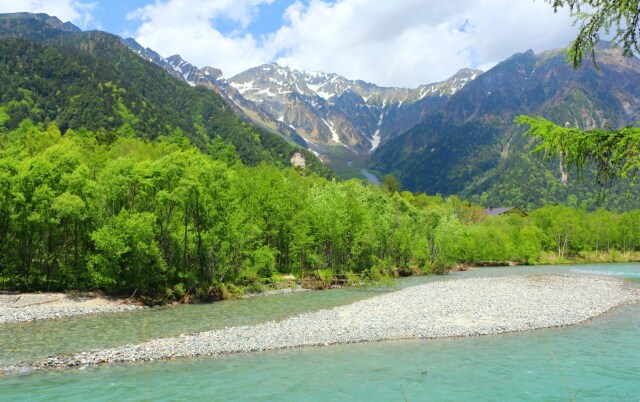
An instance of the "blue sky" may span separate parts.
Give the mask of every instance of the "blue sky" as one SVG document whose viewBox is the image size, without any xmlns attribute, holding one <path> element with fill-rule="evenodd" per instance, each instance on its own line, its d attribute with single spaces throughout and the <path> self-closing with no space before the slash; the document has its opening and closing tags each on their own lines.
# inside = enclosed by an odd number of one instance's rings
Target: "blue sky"
<svg viewBox="0 0 640 402">
<path fill-rule="evenodd" d="M 83 29 L 91 29 L 96 28 L 124 36 L 130 36 L 135 34 L 138 23 L 127 19 L 128 14 L 147 5 L 155 3 L 155 1 L 145 0 L 111 0 L 107 1 L 89 1 L 86 3 L 96 3 L 93 13 L 95 20 L 83 25 Z M 293 4 L 295 0 L 276 0 L 269 4 L 262 4 L 257 7 L 256 13 L 256 17 L 247 28 L 247 31 L 255 35 L 261 35 L 275 32 L 282 24 L 282 17 L 286 8 Z M 242 27 L 238 23 L 227 19 L 219 19 L 211 23 L 222 32 L 228 34 Z"/>
<path fill-rule="evenodd" d="M 149 0 L 111 0 L 107 2 L 103 1 L 97 2 L 93 13 L 95 20 L 83 26 L 84 29 L 97 28 L 120 35 L 128 33 L 135 32 L 136 26 L 135 22 L 126 20 L 126 16 L 131 12 L 150 3 Z"/>
<path fill-rule="evenodd" d="M 485 70 L 515 53 L 531 49 L 539 51 L 566 46 L 576 32 L 566 9 L 555 14 L 547 2 L 540 0 L 246 0 L 0 0 L 0 12 L 30 11 L 47 13 L 72 22 L 84 29 L 99 29 L 136 39 L 139 43 L 155 50 L 165 57 L 178 54 L 198 67 L 211 66 L 221 69 L 227 78 L 259 64 L 274 62 L 301 70 L 337 73 L 352 79 L 362 79 L 379 85 L 413 87 L 445 79 L 463 67 L 471 67 Z"/>
</svg>

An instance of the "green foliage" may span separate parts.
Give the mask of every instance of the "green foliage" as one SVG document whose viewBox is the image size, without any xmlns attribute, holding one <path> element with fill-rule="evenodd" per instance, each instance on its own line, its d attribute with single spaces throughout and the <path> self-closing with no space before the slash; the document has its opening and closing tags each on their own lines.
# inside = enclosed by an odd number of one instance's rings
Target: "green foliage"
<svg viewBox="0 0 640 402">
<path fill-rule="evenodd" d="M 584 173 L 587 166 L 594 165 L 596 169 L 596 180 L 601 185 L 618 178 L 630 178 L 633 182 L 637 178 L 640 167 L 640 128 L 629 126 L 617 131 L 606 131 L 600 130 L 584 131 L 576 128 L 566 127 L 561 127 L 541 117 L 519 116 L 515 122 L 528 125 L 529 129 L 526 134 L 535 137 L 542 141 L 533 151 L 544 152 L 545 156 L 560 157 L 567 166 L 575 165 L 579 172 Z"/>
<path fill-rule="evenodd" d="M 103 226 L 92 233 L 91 238 L 97 251 L 91 260 L 93 270 L 100 273 L 100 277 L 107 279 L 104 283 L 97 283 L 110 291 L 116 293 L 123 293 L 137 290 L 142 294 L 149 294 L 161 287 L 161 283 L 165 277 L 166 264 L 161 255 L 159 247 L 155 240 L 155 216 L 150 213 L 139 213 L 122 210 L 119 214 L 108 221 Z"/>
<path fill-rule="evenodd" d="M 349 273 L 366 275 L 383 260 L 400 267 L 423 266 L 429 263 L 426 237 L 420 230 L 421 212 L 397 193 L 389 195 L 376 187 L 365 187 L 359 181 L 335 182 L 291 168 L 286 170 L 267 164 L 250 167 L 240 164 L 222 144 L 216 142 L 218 160 L 189 145 L 179 133 L 155 143 L 122 136 L 107 144 L 100 142 L 101 134 L 68 131 L 64 137 L 53 123 L 45 127 L 26 121 L 13 130 L 3 134 L 0 149 L 0 198 L 1 275 L 11 286 L 33 289 L 87 289 L 100 288 L 112 293 L 144 296 L 153 303 L 165 298 L 181 298 L 188 294 L 205 297 L 210 290 L 231 294 L 232 284 L 259 291 L 264 280 L 284 274 L 295 273 L 298 277 L 315 276 L 323 285 L 331 284 L 332 275 Z M 385 274 L 393 273 L 387 266 Z"/>
<path fill-rule="evenodd" d="M 612 43 L 622 46 L 624 56 L 633 57 L 635 52 L 640 52 L 640 1 L 636 0 L 547 0 L 557 13 L 557 9 L 565 6 L 569 7 L 575 24 L 579 24 L 579 30 L 575 40 L 571 42 L 567 50 L 567 57 L 573 64 L 574 68 L 580 66 L 586 53 L 591 59 L 595 64 L 595 55 L 594 48 L 600 40 L 600 34 L 612 35 Z"/>
<path fill-rule="evenodd" d="M 280 166 L 290 166 L 290 155 L 299 148 L 277 135 L 246 124 L 216 92 L 200 87 L 193 88 L 173 78 L 159 67 L 145 61 L 121 43 L 120 38 L 101 32 L 80 32 L 48 37 L 37 43 L 16 39 L 0 38 L 0 79 L 3 89 L 0 99 L 0 130 L 13 130 L 26 118 L 37 124 L 54 122 L 63 133 L 70 129 L 78 131 L 85 129 L 99 133 L 98 140 L 104 143 L 111 143 L 117 138 L 141 137 L 150 140 L 181 135 L 204 151 L 223 152 L 235 151 L 228 158 L 238 157 L 245 164 L 252 165 L 267 162 Z M 327 176 L 331 174 L 313 154 L 305 152 L 308 171 Z"/>
<path fill-rule="evenodd" d="M 530 217 L 511 216 L 487 217 L 483 210 L 453 197 L 393 192 L 355 180 L 340 182 L 302 173 L 293 168 L 282 169 L 266 164 L 249 167 L 232 160 L 218 160 L 183 141 L 179 135 L 154 143 L 135 138 L 118 138 L 109 145 L 100 143 L 98 134 L 68 131 L 64 137 L 53 123 L 46 127 L 25 121 L 17 129 L 2 134 L 0 144 L 0 274 L 6 287 L 36 290 L 101 289 L 114 294 L 134 294 L 153 304 L 173 300 L 212 300 L 237 296 L 241 289 L 257 292 L 284 275 L 294 274 L 310 287 L 328 288 L 336 277 L 351 283 L 379 282 L 388 277 L 421 273 L 443 273 L 459 264 L 506 262 L 536 263 L 544 250 L 565 258 L 581 252 L 632 252 L 640 249 L 640 210 L 618 215 L 601 209 L 591 213 L 573 207 L 551 206 L 532 212 Z"/>
</svg>

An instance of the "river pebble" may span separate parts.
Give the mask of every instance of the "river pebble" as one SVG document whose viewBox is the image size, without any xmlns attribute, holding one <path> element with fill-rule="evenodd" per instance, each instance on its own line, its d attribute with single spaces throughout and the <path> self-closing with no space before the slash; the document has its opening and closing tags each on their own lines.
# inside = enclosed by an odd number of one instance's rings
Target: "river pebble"
<svg viewBox="0 0 640 402">
<path fill-rule="evenodd" d="M 0 324 L 9 324 L 39 320 L 63 318 L 92 314 L 123 312 L 143 308 L 143 307 L 103 298 L 92 296 L 77 296 L 58 293 L 45 293 L 41 294 L 0 294 Z"/>
<path fill-rule="evenodd" d="M 280 295 L 284 294 L 297 293 L 311 291 L 310 289 L 304 288 L 300 286 L 296 286 L 294 287 L 286 287 L 286 288 L 270 290 L 261 292 L 253 293 L 249 293 L 242 296 L 243 299 L 253 298 L 257 297 L 268 296 Z"/>
<path fill-rule="evenodd" d="M 416 338 L 454 337 L 496 334 L 578 324 L 602 314 L 619 305 L 640 300 L 640 293 L 619 279 L 581 276 L 513 276 L 497 278 L 476 278 L 436 282 L 407 288 L 347 305 L 299 315 L 279 321 L 271 321 L 256 325 L 234 327 L 153 340 L 145 343 L 79 353 L 72 356 L 55 356 L 27 365 L 7 367 L 1 370 L 7 373 L 28 370 L 140 361 L 146 361 L 232 353 L 362 342 Z"/>
</svg>

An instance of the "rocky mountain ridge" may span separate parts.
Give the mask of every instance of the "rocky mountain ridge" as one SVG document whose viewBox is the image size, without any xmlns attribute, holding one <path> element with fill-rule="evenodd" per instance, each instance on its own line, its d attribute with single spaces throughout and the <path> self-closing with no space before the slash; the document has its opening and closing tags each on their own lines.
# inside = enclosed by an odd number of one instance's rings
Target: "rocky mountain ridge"
<svg viewBox="0 0 640 402">
<path fill-rule="evenodd" d="M 193 86 L 202 86 L 215 91 L 229 102 L 236 112 L 248 121 L 268 130 L 282 135 L 307 148 L 308 145 L 296 132 L 264 112 L 252 102 L 246 99 L 233 87 L 226 81 L 221 70 L 210 66 L 199 68 L 186 61 L 179 55 L 175 55 L 165 58 L 153 50 L 142 46 L 131 38 L 123 39 L 123 43 L 144 59 L 160 66 L 172 76 Z"/>
<path fill-rule="evenodd" d="M 548 160 L 532 155 L 536 141 L 522 135 L 528 129 L 513 122 L 519 114 L 543 117 L 560 125 L 568 125 L 586 130 L 599 129 L 614 130 L 640 122 L 640 59 L 625 59 L 619 50 L 602 43 L 596 50 L 597 69 L 588 62 L 575 71 L 559 50 L 536 53 L 529 51 L 516 54 L 487 71 L 455 94 L 435 113 L 402 135 L 393 139 L 366 161 L 367 167 L 383 174 L 393 173 L 407 189 L 431 193 L 452 194 L 489 206 L 505 203 L 533 208 L 552 203 L 574 201 L 592 209 L 597 203 L 599 190 L 588 180 L 577 180 L 575 172 L 567 171 L 555 157 Z M 625 183 L 620 183 L 610 191 L 624 193 Z M 608 208 L 615 209 L 620 205 L 609 204 Z M 608 202 L 621 199 L 610 197 Z"/>
<path fill-rule="evenodd" d="M 274 63 L 252 68 L 229 79 L 228 83 L 247 99 L 255 103 L 265 112 L 294 130 L 309 142 L 319 146 L 326 145 L 337 145 L 347 147 L 355 153 L 371 153 L 390 138 L 407 130 L 419 123 L 424 117 L 432 112 L 448 98 L 482 73 L 478 70 L 464 69 L 445 81 L 424 85 L 414 89 L 382 87 L 359 80 L 350 80 L 336 74 L 298 71 Z"/>
<path fill-rule="evenodd" d="M 481 74 L 480 70 L 464 69 L 445 81 L 423 85 L 413 89 L 384 87 L 358 80 L 350 80 L 336 74 L 298 71 L 273 63 L 249 69 L 229 79 L 225 79 L 221 71 L 213 67 L 197 68 L 178 55 L 164 58 L 150 48 L 144 48 L 130 37 L 123 42 L 142 57 L 164 68 L 169 74 L 193 86 L 197 85 L 206 87 L 217 92 L 231 103 L 239 113 L 252 122 L 283 134 L 297 143 L 312 149 L 319 155 L 332 155 L 336 147 L 348 149 L 355 154 L 365 155 L 374 151 L 383 143 L 415 126 L 432 113 L 450 97 Z"/>
</svg>

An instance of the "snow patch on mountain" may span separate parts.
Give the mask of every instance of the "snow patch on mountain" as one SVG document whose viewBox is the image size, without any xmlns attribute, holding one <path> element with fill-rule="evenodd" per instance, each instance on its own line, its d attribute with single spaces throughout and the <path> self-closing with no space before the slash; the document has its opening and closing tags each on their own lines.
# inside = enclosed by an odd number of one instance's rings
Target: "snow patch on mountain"
<svg viewBox="0 0 640 402">
<path fill-rule="evenodd" d="M 370 141 L 371 141 L 371 148 L 368 153 L 371 153 L 376 149 L 378 148 L 381 142 L 381 137 L 380 128 L 382 125 L 384 117 L 384 112 L 380 113 L 379 118 L 377 124 L 377 128 Z"/>
<path fill-rule="evenodd" d="M 316 91 L 315 94 L 328 101 L 329 100 L 336 95 L 333 94 L 328 92 L 320 91 Z"/>
<path fill-rule="evenodd" d="M 306 85 L 310 90 L 318 96 L 328 101 L 329 100 L 333 97 L 337 95 L 336 93 L 328 92 L 325 91 L 320 88 L 322 88 L 329 84 L 329 82 L 323 82 L 319 84 L 307 83 Z"/>
<path fill-rule="evenodd" d="M 378 148 L 381 142 L 381 140 L 380 129 L 377 129 L 373 135 L 371 141 L 371 148 L 369 151 L 369 153 L 371 153 L 376 149 Z"/>
<path fill-rule="evenodd" d="M 332 134 L 332 140 L 337 143 L 339 144 L 343 144 L 342 143 L 340 140 L 338 133 L 335 131 L 333 122 L 330 121 L 323 118 L 322 120 L 329 129 Z"/>
<path fill-rule="evenodd" d="M 230 85 L 236 89 L 243 95 L 244 95 L 250 91 L 255 89 L 254 85 L 255 81 L 249 81 L 251 82 L 240 83 L 234 82 L 230 82 Z"/>
<path fill-rule="evenodd" d="M 278 95 L 278 93 L 273 92 L 272 93 L 271 88 L 264 88 L 255 93 L 256 96 L 260 96 L 263 95 L 269 97 L 274 97 Z"/>
<path fill-rule="evenodd" d="M 391 137 L 400 134 L 416 125 L 442 101 L 435 101 L 440 97 L 447 97 L 458 91 L 468 82 L 480 73 L 472 70 L 462 70 L 448 80 L 418 87 L 414 89 L 381 87 L 362 81 L 350 80 L 336 74 L 298 71 L 276 64 L 268 64 L 248 70 L 229 79 L 227 83 L 274 120 L 287 126 L 296 126 L 298 135 L 305 135 L 308 143 L 327 144 L 340 144 L 357 152 L 372 152 Z M 331 134 L 329 138 L 322 135 L 328 128 Z M 337 121 L 341 126 L 337 130 Z"/>
</svg>

